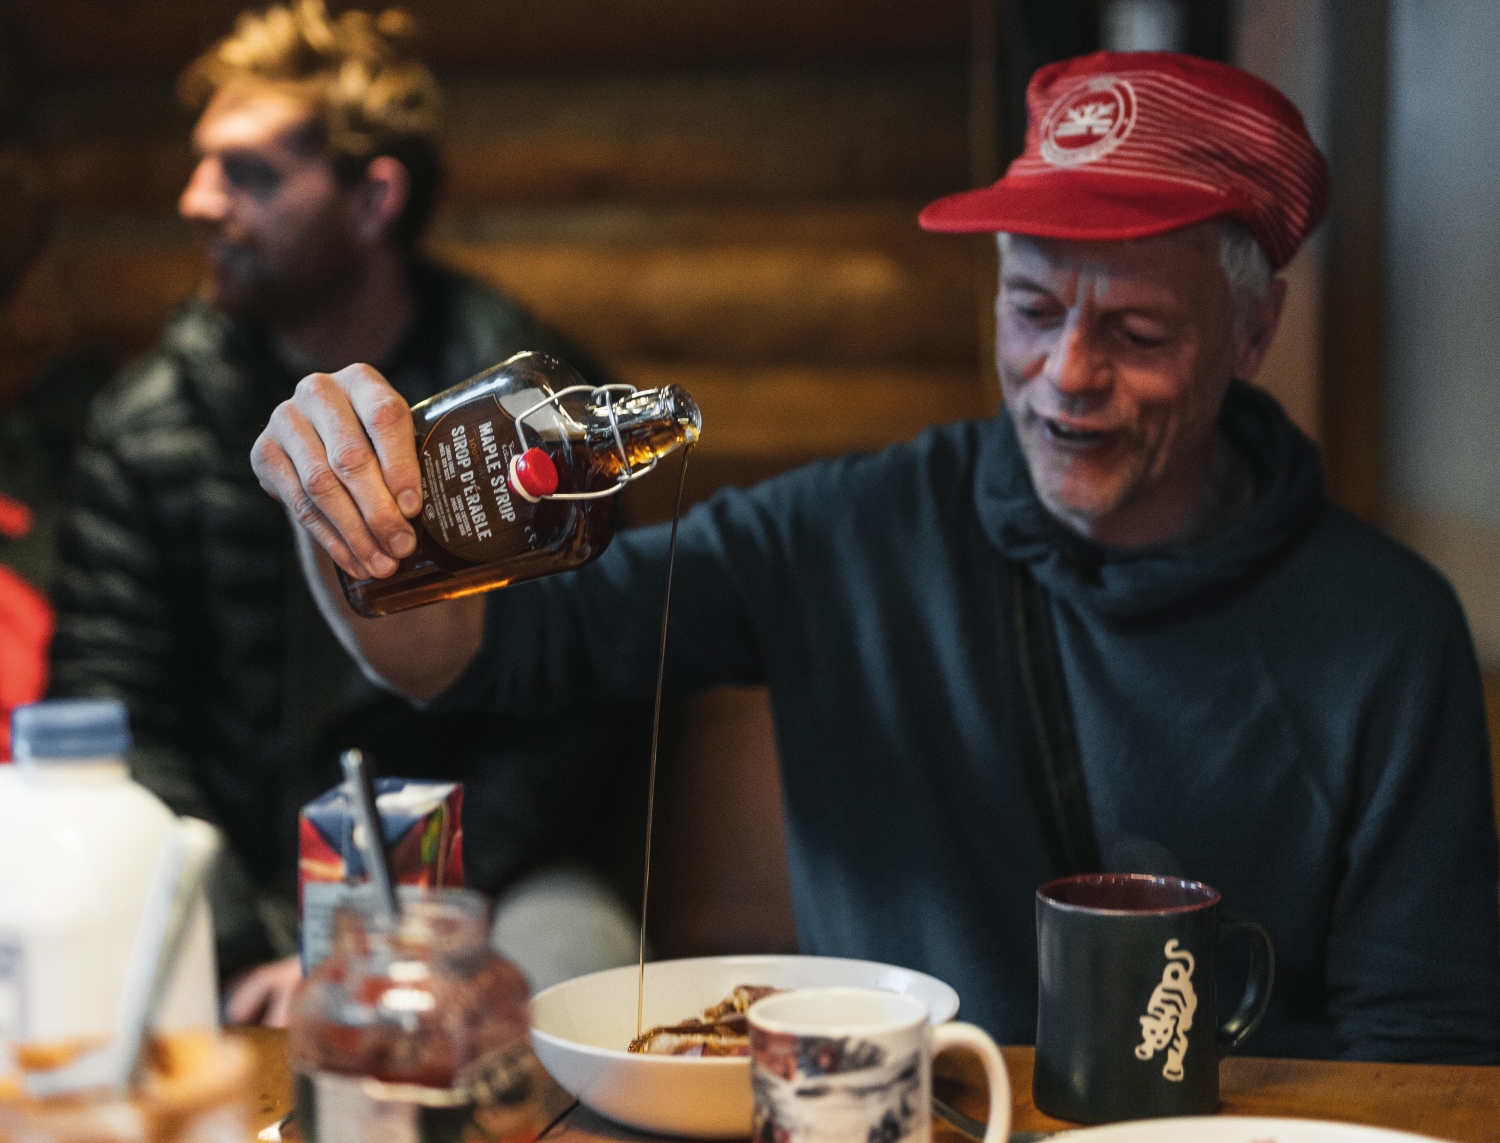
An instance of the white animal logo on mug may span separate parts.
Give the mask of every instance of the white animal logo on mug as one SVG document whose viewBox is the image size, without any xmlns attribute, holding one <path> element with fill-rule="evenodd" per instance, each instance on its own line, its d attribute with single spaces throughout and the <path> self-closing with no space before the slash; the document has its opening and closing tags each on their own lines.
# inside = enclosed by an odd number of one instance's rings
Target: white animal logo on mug
<svg viewBox="0 0 1500 1143">
<path fill-rule="evenodd" d="M 1268 1005 L 1274 974 L 1274 952 L 1268 932 L 1252 921 L 1220 917 L 1218 891 L 1200 882 L 1144 874 L 1098 873 L 1059 878 L 1037 890 L 1038 1014 L 1032 1090 L 1036 1107 L 1054 1117 L 1092 1124 L 1165 1116 L 1210 1115 L 1219 1110 L 1219 1060 L 1252 1032 Z M 1215 985 L 1218 950 L 1229 937 L 1248 937 L 1251 965 L 1241 997 L 1227 1020 L 1221 1020 Z"/>
<path fill-rule="evenodd" d="M 1165 1047 L 1166 1059 L 1162 1074 L 1169 1081 L 1181 1081 L 1184 1076 L 1183 1062 L 1188 1046 L 1187 1032 L 1191 1029 L 1198 1001 L 1191 980 L 1196 960 L 1190 952 L 1180 949 L 1178 940 L 1174 938 L 1164 945 L 1167 961 L 1161 981 L 1152 992 L 1146 1014 L 1140 1017 L 1143 1040 L 1134 1050 L 1138 1059 L 1148 1060 Z"/>
</svg>

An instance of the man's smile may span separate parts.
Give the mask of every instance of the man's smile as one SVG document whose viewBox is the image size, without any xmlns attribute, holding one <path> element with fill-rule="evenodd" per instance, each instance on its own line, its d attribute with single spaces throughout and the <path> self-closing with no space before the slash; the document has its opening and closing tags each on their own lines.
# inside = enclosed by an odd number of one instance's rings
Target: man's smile
<svg viewBox="0 0 1500 1143">
<path fill-rule="evenodd" d="M 1048 416 L 1032 411 L 1031 420 L 1040 427 L 1049 444 L 1073 452 L 1087 452 L 1098 451 L 1111 445 L 1117 436 L 1117 430 L 1110 426 L 1067 417 Z"/>
<path fill-rule="evenodd" d="M 1073 427 L 1062 421 L 1049 418 L 1040 418 L 1049 436 L 1055 442 L 1071 448 L 1090 448 L 1103 445 L 1108 441 L 1110 434 L 1103 430 L 1095 430 Z"/>
</svg>

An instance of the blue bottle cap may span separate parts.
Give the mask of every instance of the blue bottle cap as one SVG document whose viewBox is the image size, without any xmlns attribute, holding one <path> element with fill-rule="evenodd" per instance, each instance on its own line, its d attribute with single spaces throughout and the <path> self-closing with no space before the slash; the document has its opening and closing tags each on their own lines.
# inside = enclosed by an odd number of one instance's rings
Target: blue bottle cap
<svg viewBox="0 0 1500 1143">
<path fill-rule="evenodd" d="M 123 755 L 130 750 L 132 743 L 125 704 L 116 699 L 68 699 L 44 701 L 15 708 L 11 716 L 11 740 L 13 757 L 19 762 L 58 759 L 81 759 Z"/>
</svg>

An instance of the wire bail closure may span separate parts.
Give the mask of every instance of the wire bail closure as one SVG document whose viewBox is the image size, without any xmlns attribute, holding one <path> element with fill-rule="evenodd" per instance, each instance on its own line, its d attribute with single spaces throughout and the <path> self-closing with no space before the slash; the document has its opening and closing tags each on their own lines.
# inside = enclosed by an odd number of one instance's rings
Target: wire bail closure
<svg viewBox="0 0 1500 1143">
<path fill-rule="evenodd" d="M 639 391 L 633 385 L 614 383 L 601 386 L 573 385 L 559 390 L 516 415 L 515 421 L 521 452 L 511 459 L 508 475 L 511 488 L 530 504 L 545 500 L 579 501 L 600 499 L 618 494 L 627 484 L 653 471 L 660 459 L 653 457 L 649 465 L 637 470 L 632 468 L 619 426 L 615 401 L 608 398 L 609 393 L 618 392 L 627 397 Z M 605 394 L 604 403 L 617 452 L 624 467 L 624 472 L 612 487 L 586 492 L 554 493 L 538 496 L 527 491 L 517 475 L 517 465 L 529 447 L 525 438 L 526 418 L 550 405 L 557 405 L 562 397 L 582 392 L 593 396 Z M 533 429 L 539 440 L 543 439 L 538 431 Z"/>
</svg>

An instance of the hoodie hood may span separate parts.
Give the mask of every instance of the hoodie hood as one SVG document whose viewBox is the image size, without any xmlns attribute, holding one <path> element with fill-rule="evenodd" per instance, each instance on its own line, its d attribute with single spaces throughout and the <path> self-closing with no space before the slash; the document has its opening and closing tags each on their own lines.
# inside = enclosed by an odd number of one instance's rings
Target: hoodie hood
<svg viewBox="0 0 1500 1143">
<path fill-rule="evenodd" d="M 1246 383 L 1233 382 L 1221 410 L 1218 424 L 1253 466 L 1256 492 L 1252 504 L 1236 521 L 1201 543 L 1181 549 L 1154 548 L 1133 552 L 1113 551 L 1080 537 L 1048 513 L 1037 496 L 1009 415 L 999 415 L 982 446 L 976 473 L 976 499 L 981 525 L 988 539 L 1006 558 L 1027 564 L 1038 582 L 1078 607 L 1110 619 L 1142 618 L 1230 593 L 1277 559 L 1308 527 L 1324 503 L 1323 477 L 1317 447 L 1290 421 L 1274 398 Z"/>
</svg>

